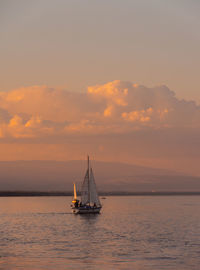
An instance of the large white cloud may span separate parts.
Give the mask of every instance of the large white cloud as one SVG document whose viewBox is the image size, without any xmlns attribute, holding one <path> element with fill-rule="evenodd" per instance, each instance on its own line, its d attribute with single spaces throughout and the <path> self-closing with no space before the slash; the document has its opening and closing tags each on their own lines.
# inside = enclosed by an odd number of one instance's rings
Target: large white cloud
<svg viewBox="0 0 200 270">
<path fill-rule="evenodd" d="M 198 128 L 200 123 L 200 107 L 196 105 L 194 101 L 190 101 L 180 100 L 176 98 L 175 93 L 164 86 L 149 88 L 128 82 L 113 81 L 102 85 L 90 86 L 87 92 L 83 93 L 74 92 L 43 86 L 35 86 L 17 89 L 7 92 L 0 92 L 0 136 L 3 138 L 7 137 L 22 138 L 46 137 L 51 136 L 64 136 L 68 134 L 92 134 L 123 133 L 145 128 L 159 129 L 162 128 L 173 128 L 182 127 L 186 128 L 193 127 Z"/>
<path fill-rule="evenodd" d="M 195 127 L 200 125 L 200 107 L 196 105 L 194 101 L 186 101 L 177 99 L 174 92 L 170 90 L 165 86 L 161 86 L 152 88 L 148 88 L 144 86 L 140 86 L 136 84 L 132 84 L 129 82 L 114 81 L 103 85 L 99 85 L 88 88 L 89 94 L 95 97 L 95 101 L 99 100 L 99 103 L 103 98 L 106 103 L 102 113 L 106 118 L 110 118 L 114 121 L 121 121 L 122 128 L 126 131 L 128 129 L 134 129 L 134 127 L 138 127 L 149 126 L 157 128 L 166 127 L 187 127 L 191 126 Z"/>
</svg>

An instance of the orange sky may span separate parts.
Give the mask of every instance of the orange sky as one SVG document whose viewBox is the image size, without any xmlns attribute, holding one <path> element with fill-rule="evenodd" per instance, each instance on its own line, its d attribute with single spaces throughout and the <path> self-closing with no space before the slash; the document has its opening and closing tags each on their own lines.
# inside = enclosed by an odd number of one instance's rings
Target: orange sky
<svg viewBox="0 0 200 270">
<path fill-rule="evenodd" d="M 101 84 L 118 79 L 137 83 L 152 87 L 156 85 L 164 84 L 177 93 L 178 98 L 194 99 L 200 103 L 199 86 L 200 52 L 199 54 L 200 40 L 199 30 L 200 26 L 200 19 L 199 14 L 200 2 L 195 0 L 170 0 L 166 1 L 150 0 L 126 0 L 122 1 L 110 0 L 83 0 L 70 1 L 36 0 L 32 1 L 22 0 L 16 1 L 8 0 L 0 2 L 0 31 L 1 35 L 0 52 L 0 72 L 1 76 L 0 85 L 0 92 L 26 86 L 36 85 L 61 86 L 72 91 L 85 91 L 86 87 L 90 85 Z"/>
<path fill-rule="evenodd" d="M 187 1 L 128 0 L 120 1 L 110 0 L 92 1 L 88 0 L 66 1 L 37 0 L 33 1 L 22 0 L 18 1 L 7 0 L 0 3 L 0 31 L 1 35 L 0 52 L 0 145 L 0 160 L 43 160 L 48 159 L 57 160 L 84 159 L 88 152 L 97 160 L 118 161 L 172 169 L 200 175 L 199 162 L 200 101 L 199 82 L 200 58 L 200 19 L 199 14 L 200 2 L 195 0 Z"/>
<path fill-rule="evenodd" d="M 0 93 L 0 107 L 1 113 L 0 126 L 1 160 L 61 160 L 84 159 L 88 152 L 97 160 L 117 161 L 157 167 L 168 168 L 182 171 L 192 174 L 200 174 L 198 163 L 200 157 L 198 149 L 200 126 L 200 107 L 193 101 L 187 101 L 178 99 L 173 91 L 164 86 L 150 88 L 133 83 L 116 80 L 102 85 L 89 86 L 85 93 L 71 92 L 64 89 L 49 88 L 45 86 L 35 86 L 17 89 Z"/>
</svg>

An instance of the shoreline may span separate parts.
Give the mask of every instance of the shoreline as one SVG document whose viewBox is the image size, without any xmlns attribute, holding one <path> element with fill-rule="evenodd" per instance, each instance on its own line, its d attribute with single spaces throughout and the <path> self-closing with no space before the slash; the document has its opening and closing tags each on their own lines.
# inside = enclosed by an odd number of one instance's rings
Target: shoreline
<svg viewBox="0 0 200 270">
<path fill-rule="evenodd" d="M 200 191 L 152 191 L 148 191 L 128 192 L 122 192 L 115 191 L 111 192 L 99 192 L 99 196 L 198 196 L 200 195 Z M 73 196 L 73 192 L 71 191 L 62 192 L 60 191 L 0 191 L 0 197 L 35 197 L 62 196 Z M 80 196 L 80 193 L 78 192 L 77 196 Z"/>
</svg>

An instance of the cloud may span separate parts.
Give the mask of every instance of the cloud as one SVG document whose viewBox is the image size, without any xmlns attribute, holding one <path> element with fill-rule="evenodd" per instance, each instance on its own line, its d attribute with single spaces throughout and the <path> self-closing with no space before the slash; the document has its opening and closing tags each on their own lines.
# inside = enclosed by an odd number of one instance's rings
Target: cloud
<svg viewBox="0 0 200 270">
<path fill-rule="evenodd" d="M 99 85 L 88 87 L 88 93 L 101 97 L 104 99 L 106 99 L 108 103 L 113 103 L 120 106 L 127 106 L 126 97 L 128 93 L 128 88 L 130 88 L 131 84 L 126 82 L 121 82 L 118 80 L 111 82 L 103 85 Z"/>
<path fill-rule="evenodd" d="M 128 113 L 126 112 L 122 113 L 122 117 L 127 121 L 133 122 L 137 121 L 142 122 L 149 122 L 151 119 L 151 117 L 153 110 L 151 107 L 146 110 L 132 111 Z"/>
<path fill-rule="evenodd" d="M 117 106 L 118 107 L 124 107 L 128 105 L 126 98 L 128 93 L 128 87 L 129 89 L 132 85 L 128 82 L 122 82 L 118 80 L 112 82 L 110 82 L 103 85 L 99 85 L 88 87 L 88 94 L 89 94 L 97 100 L 102 100 L 106 103 L 106 108 L 104 108 L 103 115 L 106 117 L 110 117 L 114 115 L 115 115 Z"/>
<path fill-rule="evenodd" d="M 20 88 L 7 92 L 0 92 L 0 134 L 1 138 L 11 137 L 16 138 L 36 138 L 52 136 L 56 137 L 63 136 L 70 134 L 89 134 L 93 135 L 114 133 L 118 134 L 125 133 L 140 129 L 148 128 L 152 129 L 173 128 L 181 127 L 182 128 L 199 128 L 200 120 L 200 107 L 193 101 L 186 101 L 177 99 L 174 92 L 170 90 L 165 86 L 150 88 L 129 82 L 124 82 L 117 80 L 101 85 L 90 86 L 85 93 L 72 92 L 61 89 L 54 88 L 50 88 L 46 86 L 36 86 Z"/>
<path fill-rule="evenodd" d="M 88 104 L 89 101 L 86 94 L 74 93 L 60 89 L 54 88 L 50 88 L 46 86 L 30 86 L 32 87 L 21 88 L 7 92 L 0 92 L 0 108 L 6 110 L 12 114 L 20 114 L 32 116 L 40 116 L 42 119 L 60 122 L 71 120 L 72 121 L 78 118 L 83 112 L 87 114 L 87 108 L 91 107 Z"/>
<path fill-rule="evenodd" d="M 114 81 L 101 85 L 93 86 L 88 88 L 88 94 L 94 97 L 94 102 L 100 102 L 104 101 L 104 106 L 102 110 L 102 116 L 112 119 L 114 122 L 118 121 L 119 125 L 123 128 L 125 132 L 128 130 L 134 130 L 134 128 L 141 128 L 145 126 L 150 126 L 155 128 L 172 127 L 194 127 L 199 126 L 200 108 L 194 101 L 186 101 L 177 99 L 174 92 L 169 89 L 165 86 L 150 88 L 141 85 L 133 84 L 129 82 Z"/>
<path fill-rule="evenodd" d="M 10 115 L 7 110 L 3 110 L 5 109 L 0 108 L 0 123 L 4 123 L 4 122 L 8 123 L 10 119 Z"/>
</svg>

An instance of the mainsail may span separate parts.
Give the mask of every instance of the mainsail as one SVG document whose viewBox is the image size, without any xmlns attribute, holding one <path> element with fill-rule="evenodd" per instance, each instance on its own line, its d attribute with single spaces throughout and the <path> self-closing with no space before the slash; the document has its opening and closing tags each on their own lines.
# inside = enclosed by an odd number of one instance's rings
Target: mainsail
<svg viewBox="0 0 200 270">
<path fill-rule="evenodd" d="M 88 190 L 89 184 L 89 169 L 87 169 L 84 179 L 82 186 L 81 195 L 81 200 L 82 204 L 86 204 L 89 203 L 89 188 Z"/>
<path fill-rule="evenodd" d="M 92 205 L 96 204 L 96 206 L 101 206 L 98 195 L 97 191 L 94 177 L 93 173 L 92 168 L 89 167 L 89 156 L 88 159 L 88 166 L 84 179 L 82 187 L 81 196 L 81 202 L 83 205 L 87 204 Z"/>
<path fill-rule="evenodd" d="M 90 203 L 95 204 L 97 205 L 95 206 L 101 206 L 98 195 L 95 181 L 92 169 L 91 167 L 90 171 L 89 186 L 90 186 L 89 190 L 90 194 Z"/>
</svg>

